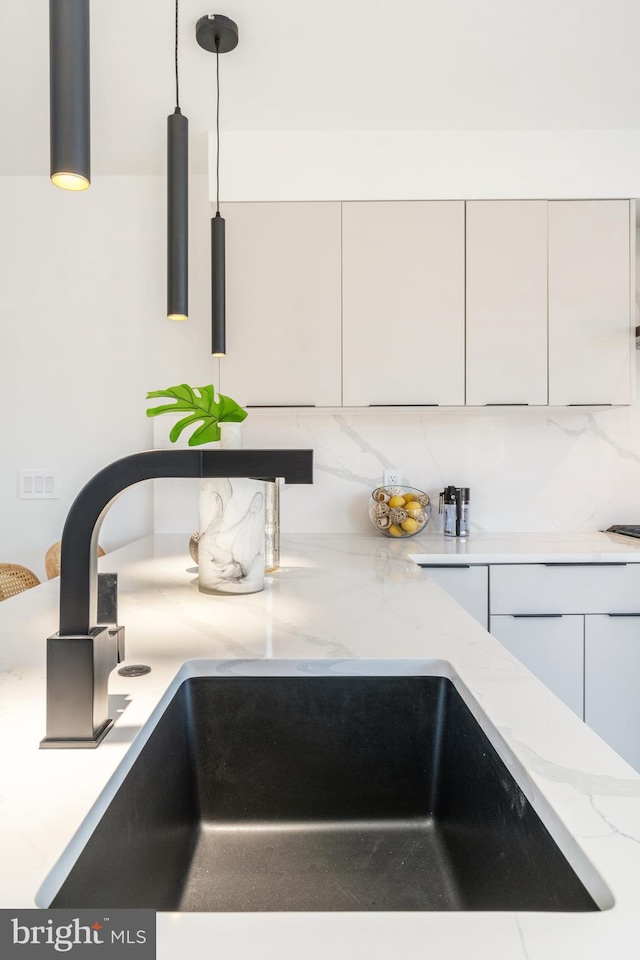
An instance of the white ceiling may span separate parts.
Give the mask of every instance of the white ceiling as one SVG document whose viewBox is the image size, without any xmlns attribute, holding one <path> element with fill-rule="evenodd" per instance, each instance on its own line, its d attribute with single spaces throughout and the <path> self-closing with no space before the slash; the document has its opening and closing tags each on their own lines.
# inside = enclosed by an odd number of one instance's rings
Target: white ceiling
<svg viewBox="0 0 640 960">
<path fill-rule="evenodd" d="M 238 49 L 221 57 L 222 127 L 237 130 L 367 130 L 587 129 L 640 128 L 640 3 L 635 0 L 326 0 L 321 5 L 298 0 L 227 0 L 219 7 L 207 7 L 202 0 L 180 0 L 180 81 L 182 110 L 190 119 L 192 168 L 206 173 L 206 130 L 214 126 L 214 58 L 195 43 L 195 21 L 205 13 L 222 13 L 238 21 L 240 36 Z M 92 169 L 94 174 L 164 173 L 166 116 L 173 110 L 174 0 L 91 0 L 92 87 Z M 46 174 L 48 170 L 48 5 L 42 0 L 0 0 L 0 77 L 2 81 L 2 144 L 0 174 Z"/>
</svg>

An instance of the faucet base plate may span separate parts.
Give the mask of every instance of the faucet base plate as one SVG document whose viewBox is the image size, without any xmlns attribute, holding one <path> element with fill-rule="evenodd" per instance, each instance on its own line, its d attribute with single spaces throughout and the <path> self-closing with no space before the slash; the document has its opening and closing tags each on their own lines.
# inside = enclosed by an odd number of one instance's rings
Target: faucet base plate
<svg viewBox="0 0 640 960">
<path fill-rule="evenodd" d="M 110 719 L 105 721 L 98 730 L 93 738 L 83 739 L 71 739 L 43 738 L 39 744 L 39 749 L 55 749 L 59 748 L 70 749 L 94 749 L 99 745 L 113 726 L 114 721 Z"/>
</svg>

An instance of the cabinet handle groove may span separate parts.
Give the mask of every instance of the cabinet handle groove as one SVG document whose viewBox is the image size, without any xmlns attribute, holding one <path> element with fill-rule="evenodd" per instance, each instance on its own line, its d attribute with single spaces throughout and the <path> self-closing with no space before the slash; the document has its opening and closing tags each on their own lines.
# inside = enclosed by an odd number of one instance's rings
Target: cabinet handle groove
<svg viewBox="0 0 640 960">
<path fill-rule="evenodd" d="M 640 613 L 609 613 L 606 615 L 613 618 L 617 618 L 628 617 L 626 618 L 633 617 L 640 618 Z"/>
<path fill-rule="evenodd" d="M 469 564 L 439 564 L 421 563 L 417 564 L 422 568 L 429 569 L 468 569 L 472 566 Z"/>
<path fill-rule="evenodd" d="M 577 567 L 579 568 L 588 566 L 593 567 L 601 567 L 628 566 L 627 562 L 614 561 L 592 562 L 548 562 L 540 564 L 546 567 Z"/>
<path fill-rule="evenodd" d="M 564 615 L 556 613 L 539 613 L 535 614 L 515 614 L 511 615 L 514 619 L 547 618 L 562 618 Z"/>
</svg>

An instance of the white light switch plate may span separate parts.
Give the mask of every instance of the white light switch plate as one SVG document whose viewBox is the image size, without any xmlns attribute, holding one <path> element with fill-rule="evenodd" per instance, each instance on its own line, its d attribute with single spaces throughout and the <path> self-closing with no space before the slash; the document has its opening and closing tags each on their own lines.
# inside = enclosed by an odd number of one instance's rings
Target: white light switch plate
<svg viewBox="0 0 640 960">
<path fill-rule="evenodd" d="M 18 471 L 18 499 L 59 499 L 59 491 L 58 476 L 55 470 L 41 468 L 37 469 L 22 470 Z"/>
</svg>

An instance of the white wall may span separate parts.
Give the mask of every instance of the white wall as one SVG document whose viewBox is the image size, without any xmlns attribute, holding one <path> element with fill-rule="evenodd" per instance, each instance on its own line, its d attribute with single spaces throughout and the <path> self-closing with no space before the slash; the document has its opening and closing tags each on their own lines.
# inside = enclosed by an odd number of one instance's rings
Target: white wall
<svg viewBox="0 0 640 960">
<path fill-rule="evenodd" d="M 225 131 L 221 143 L 221 196 L 224 200 L 251 201 L 340 200 L 625 198 L 640 196 L 640 129 L 426 130 L 328 130 L 296 131 Z M 210 134 L 209 149 L 210 197 L 215 198 L 215 134 Z"/>
<path fill-rule="evenodd" d="M 68 508 L 79 489 L 96 471 L 118 457 L 151 447 L 151 425 L 145 414 L 145 392 L 185 380 L 208 384 L 218 373 L 209 351 L 209 206 L 205 176 L 193 177 L 191 193 L 191 320 L 181 325 L 166 320 L 165 177 L 95 177 L 90 190 L 80 195 L 59 191 L 41 177 L 0 177 L 0 282 L 0 402 L 2 429 L 0 461 L 0 562 L 20 562 L 44 578 L 44 552 L 60 535 Z M 151 528 L 151 489 L 142 485 L 122 495 L 105 521 L 100 541 L 108 550 L 143 534 Z M 60 476 L 60 500 L 17 500 L 17 470 L 32 467 L 56 468 Z"/>
</svg>

